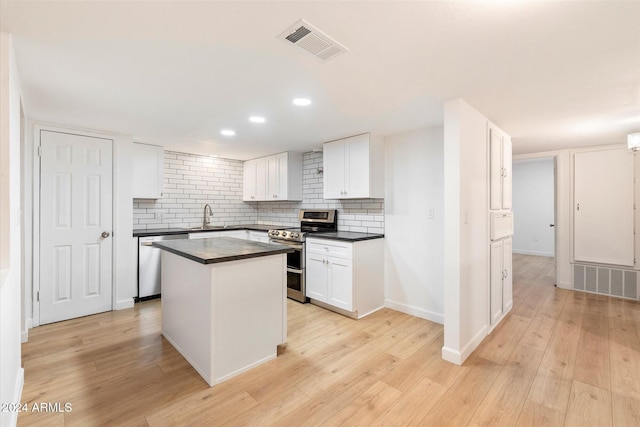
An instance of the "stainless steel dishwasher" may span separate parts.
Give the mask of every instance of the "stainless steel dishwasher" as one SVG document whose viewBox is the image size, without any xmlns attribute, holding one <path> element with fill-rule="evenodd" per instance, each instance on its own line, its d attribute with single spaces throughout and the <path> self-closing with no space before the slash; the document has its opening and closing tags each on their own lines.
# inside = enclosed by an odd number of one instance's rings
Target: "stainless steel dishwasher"
<svg viewBox="0 0 640 427">
<path fill-rule="evenodd" d="M 161 289 L 161 256 L 162 250 L 152 246 L 152 242 L 157 241 L 168 240 L 187 239 L 189 234 L 176 234 L 172 235 L 166 235 L 139 237 L 138 256 L 138 295 L 136 302 L 160 297 Z"/>
</svg>

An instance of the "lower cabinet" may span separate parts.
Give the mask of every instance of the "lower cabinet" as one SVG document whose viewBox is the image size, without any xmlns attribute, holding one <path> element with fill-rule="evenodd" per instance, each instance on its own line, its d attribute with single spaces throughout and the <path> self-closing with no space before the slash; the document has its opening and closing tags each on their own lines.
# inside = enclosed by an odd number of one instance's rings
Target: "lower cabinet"
<svg viewBox="0 0 640 427">
<path fill-rule="evenodd" d="M 510 237 L 491 242 L 490 249 L 490 325 L 495 326 L 511 308 L 513 304 L 512 289 L 512 238 Z"/>
<path fill-rule="evenodd" d="M 349 311 L 353 311 L 353 275 L 352 260 L 312 253 L 307 253 L 306 278 L 306 296 L 315 300 L 327 303 L 335 307 Z"/>
<path fill-rule="evenodd" d="M 195 239 L 217 237 L 233 237 L 243 239 L 248 239 L 248 230 L 222 230 L 220 231 L 211 231 L 201 232 L 189 233 L 189 239 Z"/>
<path fill-rule="evenodd" d="M 382 307 L 384 303 L 383 264 L 383 239 L 363 241 L 354 243 L 324 239 L 309 238 L 306 244 L 306 296 L 316 303 L 330 309 L 339 309 L 341 313 L 360 318 Z"/>
<path fill-rule="evenodd" d="M 267 243 L 271 242 L 266 231 L 259 231 L 249 230 L 248 233 L 248 240 L 253 241 Z"/>
</svg>

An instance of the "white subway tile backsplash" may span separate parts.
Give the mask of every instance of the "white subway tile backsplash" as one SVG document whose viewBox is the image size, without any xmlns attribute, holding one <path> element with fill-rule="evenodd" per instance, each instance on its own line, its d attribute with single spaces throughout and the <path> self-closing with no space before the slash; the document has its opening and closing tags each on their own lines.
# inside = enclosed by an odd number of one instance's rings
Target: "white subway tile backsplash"
<svg viewBox="0 0 640 427">
<path fill-rule="evenodd" d="M 202 223 L 204 205 L 208 203 L 212 206 L 214 214 L 211 221 L 216 225 L 231 225 L 243 223 L 255 223 L 257 219 L 257 208 L 242 201 L 242 183 L 243 165 L 241 161 L 165 151 L 165 198 L 156 200 L 134 200 L 134 224 L 136 229 L 149 228 L 176 228 L 196 226 Z M 155 219 L 155 212 L 163 212 L 163 219 Z"/>
<path fill-rule="evenodd" d="M 311 152 L 303 154 L 303 202 L 242 202 L 243 174 L 243 165 L 241 161 L 165 151 L 165 198 L 156 200 L 134 199 L 133 225 L 135 229 L 174 228 L 196 226 L 202 224 L 203 206 L 208 203 L 212 206 L 213 213 L 212 224 L 219 225 L 250 224 L 254 223 L 293 227 L 299 226 L 298 211 L 302 209 L 338 209 L 338 229 L 346 231 L 384 233 L 384 199 L 350 200 L 323 200 L 323 177 L 317 170 L 323 166 L 322 152 Z M 155 219 L 158 212 L 162 213 L 163 219 Z"/>
</svg>

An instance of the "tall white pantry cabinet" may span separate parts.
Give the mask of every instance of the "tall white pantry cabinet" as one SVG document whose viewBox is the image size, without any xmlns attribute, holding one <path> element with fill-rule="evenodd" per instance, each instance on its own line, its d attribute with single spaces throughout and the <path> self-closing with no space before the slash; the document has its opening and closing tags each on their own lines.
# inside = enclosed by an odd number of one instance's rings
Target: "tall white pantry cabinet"
<svg viewBox="0 0 640 427">
<path fill-rule="evenodd" d="M 512 201 L 512 149 L 510 136 L 489 122 L 488 127 L 489 175 L 489 214 L 490 258 L 489 323 L 491 328 L 495 327 L 513 306 L 512 287 L 512 246 L 513 224 Z"/>
</svg>

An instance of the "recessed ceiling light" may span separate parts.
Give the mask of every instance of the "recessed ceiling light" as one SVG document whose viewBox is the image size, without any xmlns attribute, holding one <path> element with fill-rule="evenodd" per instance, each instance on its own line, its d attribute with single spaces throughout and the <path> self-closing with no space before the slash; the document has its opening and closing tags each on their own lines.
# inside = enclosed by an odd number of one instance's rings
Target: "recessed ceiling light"
<svg viewBox="0 0 640 427">
<path fill-rule="evenodd" d="M 220 133 L 225 136 L 233 136 L 235 135 L 235 131 L 228 129 L 224 129 L 223 131 L 222 129 Z"/>
<path fill-rule="evenodd" d="M 311 104 L 311 100 L 306 98 L 297 98 L 293 100 L 293 104 L 297 105 L 298 106 L 307 106 Z"/>
<path fill-rule="evenodd" d="M 252 116 L 248 119 L 252 122 L 255 123 L 265 123 L 266 121 L 267 120 L 263 117 L 259 116 Z"/>
</svg>

